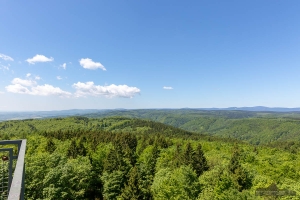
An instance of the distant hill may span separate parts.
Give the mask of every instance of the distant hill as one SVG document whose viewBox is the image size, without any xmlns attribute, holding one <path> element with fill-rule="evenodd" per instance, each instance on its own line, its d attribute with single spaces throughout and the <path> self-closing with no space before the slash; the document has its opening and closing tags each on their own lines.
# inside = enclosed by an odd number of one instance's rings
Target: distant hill
<svg viewBox="0 0 300 200">
<path fill-rule="evenodd" d="M 199 108 L 199 110 L 235 110 L 248 111 L 265 112 L 300 112 L 300 108 L 293 108 L 275 107 L 268 107 L 260 106 L 257 106 L 253 107 L 238 107 L 220 108 Z"/>
<path fill-rule="evenodd" d="M 43 134 L 46 132 L 67 132 L 88 131 L 109 134 L 115 132 L 128 132 L 133 133 L 156 134 L 162 134 L 169 137 L 176 136 L 180 135 L 181 137 L 194 138 L 209 140 L 228 142 L 238 142 L 242 143 L 242 141 L 239 141 L 233 138 L 229 139 L 216 136 L 212 136 L 200 134 L 197 134 L 165 124 L 148 120 L 128 118 L 124 117 L 105 117 L 100 119 L 94 118 L 90 118 L 78 116 L 74 116 L 72 117 L 57 118 L 37 119 L 13 120 L 8 121 L 0 122 L 0 133 L 1 137 L 16 135 L 29 135 L 35 133 Z"/>
<path fill-rule="evenodd" d="M 229 110 L 207 110 L 189 109 L 167 110 L 148 110 L 107 111 L 100 113 L 91 113 L 84 116 L 93 118 L 97 117 L 118 116 L 147 119 L 159 122 L 193 132 L 218 136 L 228 138 L 235 138 L 241 140 L 247 141 L 253 144 L 268 144 L 276 142 L 283 142 L 300 141 L 300 113 L 286 112 L 259 112 L 251 111 Z"/>
<path fill-rule="evenodd" d="M 125 111 L 123 112 L 132 111 L 136 111 L 132 109 L 127 109 L 120 108 L 116 109 L 74 109 L 68 110 L 46 111 L 38 111 L 8 112 L 0 111 L 0 121 L 10 120 L 31 119 L 41 118 L 58 117 L 64 117 L 69 116 L 82 115 L 96 113 L 105 113 L 118 112 Z M 240 111 L 263 112 L 269 112 L 298 113 L 298 111 L 300 116 L 300 108 L 293 108 L 273 107 L 275 108 L 260 106 L 254 107 L 240 107 L 218 108 L 193 108 L 171 109 L 137 109 L 143 111 L 170 111 L 189 110 L 193 111 L 197 110 L 201 111 Z"/>
<path fill-rule="evenodd" d="M 275 108 L 259 107 L 244 108 L 232 108 L 208 110 L 198 109 L 146 109 L 128 110 L 124 109 L 112 110 L 76 110 L 54 111 L 37 112 L 5 113 L 4 112 L 0 113 L 0 121 L 23 119 L 50 118 L 72 116 L 82 116 L 92 118 L 99 118 L 117 116 L 142 119 L 146 119 L 176 127 L 191 132 L 216 136 L 227 138 L 233 138 L 246 141 L 255 144 L 272 144 L 280 142 L 296 142 L 300 141 L 300 112 L 297 111 L 297 108 L 276 108 L 282 112 L 269 111 Z M 283 110 L 289 110 L 289 112 L 283 112 Z M 249 109 L 248 111 L 239 109 Z M 255 109 L 261 111 L 254 111 Z"/>
</svg>

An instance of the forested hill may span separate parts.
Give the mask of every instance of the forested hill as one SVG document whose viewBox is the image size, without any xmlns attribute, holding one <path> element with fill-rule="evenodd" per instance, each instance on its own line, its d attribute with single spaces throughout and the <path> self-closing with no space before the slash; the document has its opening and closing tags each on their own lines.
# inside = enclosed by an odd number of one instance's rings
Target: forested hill
<svg viewBox="0 0 300 200">
<path fill-rule="evenodd" d="M 116 117 L 94 118 L 90 118 L 78 116 L 61 118 L 37 119 L 15 120 L 0 122 L 0 133 L 2 138 L 5 139 L 17 136 L 21 136 L 24 138 L 28 135 L 35 133 L 42 135 L 46 135 L 54 132 L 58 135 L 72 135 L 70 136 L 79 135 L 84 132 L 96 132 L 104 134 L 108 134 L 118 132 L 126 132 L 142 134 L 163 134 L 164 136 L 173 137 L 179 136 L 183 138 L 203 139 L 212 141 L 213 140 L 236 142 L 242 143 L 235 138 L 224 138 L 202 134 L 198 134 L 161 123 L 152 121 L 133 118 L 122 117 L 114 116 Z"/>
<path fill-rule="evenodd" d="M 64 199 L 93 199 L 97 200 L 112 199 L 124 200 L 135 199 L 146 199 L 163 200 L 176 199 L 215 200 L 258 199 L 264 199 L 254 194 L 257 188 L 265 188 L 274 183 L 281 189 L 288 189 L 296 192 L 298 196 L 288 196 L 281 199 L 299 199 L 300 189 L 300 157 L 298 148 L 293 152 L 277 148 L 272 148 L 261 146 L 256 146 L 230 139 L 221 139 L 200 134 L 193 133 L 164 124 L 145 120 L 122 117 L 90 118 L 82 117 L 70 117 L 66 118 L 38 119 L 0 122 L 0 134 L 1 140 L 27 138 L 26 165 L 26 200 L 47 199 L 51 200 Z"/>
<path fill-rule="evenodd" d="M 294 113 L 259 112 L 241 111 L 221 111 L 223 110 L 210 111 L 185 109 L 177 110 L 154 110 L 135 110 L 113 111 L 108 111 L 101 113 L 95 113 L 86 115 L 84 116 L 91 117 L 116 116 L 123 116 L 135 118 L 143 118 L 163 123 L 189 131 L 193 132 L 218 136 L 228 138 L 235 138 L 241 140 L 247 141 L 253 144 L 267 144 L 277 142 L 283 143 L 286 142 L 296 142 L 300 141 L 300 114 L 296 112 Z"/>
</svg>

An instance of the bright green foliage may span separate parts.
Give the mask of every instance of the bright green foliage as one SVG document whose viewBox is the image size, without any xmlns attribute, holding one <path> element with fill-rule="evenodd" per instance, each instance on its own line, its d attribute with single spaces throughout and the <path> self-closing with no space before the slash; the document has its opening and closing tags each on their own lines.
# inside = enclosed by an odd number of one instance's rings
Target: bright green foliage
<svg viewBox="0 0 300 200">
<path fill-rule="evenodd" d="M 26 183 L 25 181 L 26 187 L 26 199 L 31 199 L 35 200 L 44 198 L 42 193 L 44 188 L 44 182 L 43 184 L 44 175 L 48 173 L 50 169 L 48 164 L 50 159 L 49 160 L 50 155 L 47 153 L 43 153 L 35 155 L 33 154 L 30 156 L 26 156 Z"/>
<path fill-rule="evenodd" d="M 235 181 L 228 171 L 224 166 L 220 165 L 216 165 L 212 170 L 204 172 L 199 178 L 199 181 L 202 187 L 202 190 L 198 197 L 199 200 L 208 200 L 212 199 L 221 200 L 226 199 L 235 200 L 246 199 L 244 200 L 253 199 L 259 199 L 259 197 L 255 196 L 252 192 L 252 194 L 246 191 L 240 192 L 236 189 Z"/>
<path fill-rule="evenodd" d="M 159 156 L 157 160 L 156 167 L 156 171 L 159 171 L 161 169 L 168 168 L 173 169 L 177 168 L 181 166 L 181 162 L 179 165 L 178 161 L 179 160 L 173 159 L 177 157 L 175 156 L 176 150 L 176 146 L 175 148 L 174 146 L 167 149 L 162 149 Z"/>
<path fill-rule="evenodd" d="M 140 199 L 150 199 L 152 198 L 151 187 L 155 173 L 155 168 L 157 160 L 159 156 L 159 150 L 157 146 L 156 145 L 154 146 L 150 146 L 146 148 L 140 156 L 139 159 L 138 164 L 140 172 L 140 176 L 138 184 L 140 189 L 141 189 L 142 194 Z"/>
<path fill-rule="evenodd" d="M 120 171 L 113 171 L 112 173 L 104 172 L 102 178 L 101 178 L 103 182 L 103 194 L 104 198 L 110 200 L 117 199 L 118 196 L 121 195 L 121 191 L 124 185 L 125 181 L 125 177 L 124 172 Z"/>
<path fill-rule="evenodd" d="M 90 155 L 91 163 L 93 167 L 94 170 L 101 173 L 104 169 L 104 167 L 105 163 L 108 158 L 108 155 L 112 149 L 112 146 L 110 144 L 100 143 L 97 147 L 96 151 L 91 152 Z"/>
<path fill-rule="evenodd" d="M 83 199 L 86 191 L 89 185 L 90 178 L 90 174 L 91 166 L 88 159 L 84 157 L 79 157 L 76 159 L 67 160 L 67 158 L 59 154 L 40 154 L 28 158 L 26 166 L 26 187 L 27 199 L 58 199 L 62 198 L 67 199 Z"/>
<path fill-rule="evenodd" d="M 45 186 L 43 193 L 44 199 L 84 199 L 85 193 L 89 186 L 91 166 L 87 158 L 83 157 L 79 157 L 76 159 L 66 160 L 65 159 L 63 163 L 61 162 L 55 167 L 51 169 L 45 177 L 43 182 Z"/>
<path fill-rule="evenodd" d="M 232 178 L 226 171 L 223 171 L 219 176 L 219 180 L 218 180 L 214 189 L 214 192 L 217 199 L 223 199 L 230 195 L 226 194 L 231 190 L 234 190 L 234 182 Z"/>
<path fill-rule="evenodd" d="M 167 200 L 180 199 L 196 199 L 201 190 L 198 180 L 197 176 L 193 170 L 188 166 L 182 166 L 172 171 L 168 168 L 159 170 L 155 177 L 153 182 L 152 189 L 153 195 L 155 199 Z"/>
<path fill-rule="evenodd" d="M 300 156 L 297 142 L 280 143 L 272 148 L 260 145 L 255 146 L 239 141 L 214 137 L 193 133 L 159 123 L 137 119 L 132 119 L 121 117 L 115 117 L 96 119 L 91 119 L 84 117 L 72 117 L 40 120 L 29 120 L 0 122 L 0 138 L 5 139 L 18 139 L 24 137 L 28 140 L 26 155 L 26 199 L 121 199 L 136 198 L 145 200 L 150 199 L 248 199 L 264 199 L 255 196 L 255 189 L 267 187 L 274 182 L 281 189 L 288 189 L 300 194 Z M 227 118 L 206 115 L 197 121 L 190 116 L 185 117 L 178 115 L 156 119 L 182 126 L 189 124 L 191 129 L 200 128 L 216 135 L 226 132 L 233 131 L 231 136 L 250 137 L 257 137 L 256 133 L 249 132 L 249 130 L 266 130 L 265 134 L 259 131 L 262 141 L 269 137 L 273 138 L 274 134 L 270 129 L 277 131 L 291 128 L 299 122 L 287 120 L 262 118 L 262 120 L 247 118 L 254 115 L 244 116 L 245 113 L 233 112 L 230 116 L 220 115 Z M 282 197 L 282 199 L 299 199 L 299 195 L 295 197 Z M 278 140 L 279 141 L 291 134 L 287 133 L 282 135 Z M 231 150 L 238 145 L 238 149 Z M 275 120 L 280 122 L 277 126 Z M 259 128 L 254 127 L 259 123 Z M 231 127 L 228 131 L 225 127 Z M 236 146 L 233 141 L 237 142 Z"/>
</svg>

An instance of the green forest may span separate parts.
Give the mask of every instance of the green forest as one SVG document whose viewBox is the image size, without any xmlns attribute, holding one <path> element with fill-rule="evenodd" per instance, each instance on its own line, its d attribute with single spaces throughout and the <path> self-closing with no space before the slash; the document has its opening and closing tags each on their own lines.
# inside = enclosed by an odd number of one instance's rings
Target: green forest
<svg viewBox="0 0 300 200">
<path fill-rule="evenodd" d="M 141 119 L 146 119 L 159 122 L 189 131 L 208 135 L 212 135 L 227 138 L 233 138 L 245 141 L 251 144 L 273 146 L 284 148 L 285 150 L 296 151 L 300 150 L 300 112 L 290 112 L 286 113 L 274 112 L 233 111 L 221 111 L 223 110 L 212 111 L 185 109 L 171 110 L 173 109 L 157 110 L 149 109 L 151 110 L 137 110 L 115 111 L 111 111 L 88 114 L 84 116 L 91 117 L 97 117 L 120 116 Z"/>
<path fill-rule="evenodd" d="M 296 196 L 282 196 L 277 199 L 300 199 L 300 156 L 299 133 L 300 121 L 295 117 L 266 113 L 243 112 L 197 111 L 158 111 L 141 110 L 126 112 L 116 112 L 61 118 L 15 120 L 0 122 L 0 140 L 27 139 L 26 162 L 26 186 L 25 193 L 26 199 L 93 199 L 97 200 L 130 199 L 142 200 L 151 199 L 165 200 L 169 199 L 216 200 L 264 199 L 264 197 L 256 196 L 255 191 L 259 188 L 266 188 L 274 183 L 281 189 L 296 191 Z"/>
</svg>

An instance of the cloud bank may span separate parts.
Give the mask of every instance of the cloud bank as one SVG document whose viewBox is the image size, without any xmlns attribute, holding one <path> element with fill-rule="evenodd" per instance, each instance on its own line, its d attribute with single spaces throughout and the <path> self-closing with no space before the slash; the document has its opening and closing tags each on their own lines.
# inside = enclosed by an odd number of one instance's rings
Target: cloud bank
<svg viewBox="0 0 300 200">
<path fill-rule="evenodd" d="M 106 68 L 99 62 L 94 62 L 92 59 L 88 58 L 82 58 L 79 62 L 82 67 L 86 69 L 95 70 L 99 68 L 103 70 L 104 71 L 106 71 Z"/>
<path fill-rule="evenodd" d="M 130 87 L 126 85 L 117 85 L 113 84 L 105 86 L 96 85 L 95 86 L 93 82 L 87 82 L 85 83 L 80 82 L 73 84 L 73 86 L 76 90 L 75 95 L 76 97 L 95 96 L 104 96 L 108 98 L 117 97 L 131 98 L 140 93 L 140 89 L 136 87 Z"/>
<path fill-rule="evenodd" d="M 70 97 L 72 94 L 69 92 L 64 91 L 59 88 L 60 87 L 55 87 L 51 85 L 47 84 L 41 85 L 37 85 L 37 82 L 32 80 L 26 80 L 18 78 L 16 78 L 11 81 L 12 85 L 9 85 L 4 88 L 9 92 L 13 93 L 26 94 L 40 96 L 49 96 L 53 95 L 63 97 Z"/>
<path fill-rule="evenodd" d="M 47 84 L 42 85 L 38 85 L 37 81 L 33 79 L 27 79 L 15 78 L 11 81 L 11 85 L 6 86 L 5 88 L 7 92 L 22 94 L 26 94 L 40 96 L 49 96 L 53 95 L 63 97 L 81 97 L 94 96 L 96 97 L 103 96 L 107 98 L 119 97 L 128 98 L 132 98 L 136 95 L 140 93 L 140 89 L 136 87 L 132 87 L 125 85 L 116 85 L 114 84 L 102 86 L 100 85 L 95 85 L 94 82 L 88 82 L 84 83 L 82 82 L 78 82 L 73 84 L 73 88 L 76 90 L 74 94 L 63 90 L 58 87 L 55 87 L 51 85 Z M 57 77 L 58 79 L 62 77 Z"/>
<path fill-rule="evenodd" d="M 51 62 L 55 59 L 51 57 L 50 58 L 46 57 L 47 56 L 37 54 L 37 55 L 32 58 L 28 58 L 26 61 L 30 64 L 34 64 L 38 62 Z"/>
</svg>

